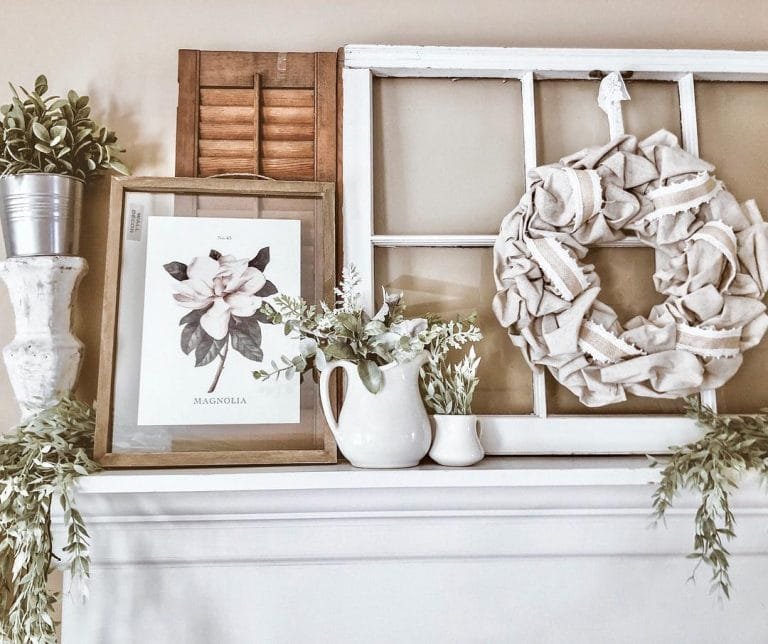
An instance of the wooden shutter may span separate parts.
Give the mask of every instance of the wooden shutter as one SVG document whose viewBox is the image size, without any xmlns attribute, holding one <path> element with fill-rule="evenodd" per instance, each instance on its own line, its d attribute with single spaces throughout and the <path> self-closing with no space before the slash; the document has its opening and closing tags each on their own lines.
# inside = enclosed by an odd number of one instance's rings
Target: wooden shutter
<svg viewBox="0 0 768 644">
<path fill-rule="evenodd" d="M 336 53 L 262 53 L 179 50 L 179 95 L 177 119 L 176 176 L 208 176 L 225 173 L 248 173 L 265 175 L 273 179 L 336 181 Z"/>
</svg>

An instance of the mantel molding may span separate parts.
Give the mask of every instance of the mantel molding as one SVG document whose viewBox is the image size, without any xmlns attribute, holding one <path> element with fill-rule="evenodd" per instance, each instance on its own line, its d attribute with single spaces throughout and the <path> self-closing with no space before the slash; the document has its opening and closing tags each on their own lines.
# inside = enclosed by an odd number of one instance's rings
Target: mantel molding
<svg viewBox="0 0 768 644">
<path fill-rule="evenodd" d="M 93 560 L 97 565 L 126 565 L 151 561 L 172 566 L 217 561 L 266 562 L 352 560 L 370 558 L 434 557 L 447 558 L 641 554 L 686 554 L 690 548 L 695 498 L 683 496 L 668 517 L 668 529 L 649 530 L 651 497 L 659 472 L 649 468 L 644 458 L 489 458 L 473 468 L 454 469 L 431 465 L 405 470 L 358 470 L 348 465 L 105 472 L 81 480 L 78 491 L 79 504 L 93 534 Z M 762 527 L 768 515 L 768 498 L 750 478 L 735 496 L 733 504 L 739 518 L 740 534 L 736 550 L 745 553 L 763 553 Z M 218 547 L 212 551 L 206 542 L 211 530 L 216 530 Z M 273 539 L 276 534 L 290 533 L 290 538 Z M 503 532 L 516 538 L 493 538 Z"/>
<path fill-rule="evenodd" d="M 713 600 L 706 592 L 706 571 L 699 571 L 700 584 L 685 584 L 693 563 L 683 557 L 691 548 L 696 498 L 684 496 L 668 517 L 668 526 L 649 530 L 651 497 L 658 474 L 642 458 L 489 458 L 473 468 L 451 469 L 427 464 L 410 470 L 357 470 L 347 465 L 104 472 L 81 480 L 77 494 L 92 540 L 91 600 L 86 604 L 64 601 L 63 643 L 185 642 L 203 644 L 211 641 L 250 642 L 254 622 L 263 641 L 315 641 L 325 615 L 332 615 L 334 641 L 418 641 L 474 641 L 477 623 L 487 632 L 482 641 L 544 641 L 534 635 L 568 622 L 568 637 L 546 641 L 602 642 L 607 632 L 621 633 L 630 618 L 637 622 L 642 641 L 668 641 L 668 625 L 685 616 L 687 633 L 701 641 L 728 641 L 735 614 L 758 613 L 768 564 L 765 542 L 768 501 L 754 480 L 745 480 L 731 503 L 738 520 L 738 538 L 733 544 L 733 575 L 741 596 L 724 613 L 712 610 Z M 755 622 L 744 641 L 764 641 L 765 627 Z M 453 613 L 472 616 L 455 624 L 445 620 Z M 136 615 L 157 615 L 161 606 L 162 618 L 136 620 Z M 384 605 L 388 619 L 378 622 Z M 590 617 L 600 605 L 600 620 Z"/>
</svg>

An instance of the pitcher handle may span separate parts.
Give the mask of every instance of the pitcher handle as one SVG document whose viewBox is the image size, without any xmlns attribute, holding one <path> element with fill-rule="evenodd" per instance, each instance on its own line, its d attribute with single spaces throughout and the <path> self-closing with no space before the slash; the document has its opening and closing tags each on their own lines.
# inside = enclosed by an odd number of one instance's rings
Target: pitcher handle
<svg viewBox="0 0 768 644">
<path fill-rule="evenodd" d="M 347 365 L 342 361 L 330 361 L 320 373 L 320 377 L 319 384 L 322 409 L 326 420 L 335 438 L 338 442 L 338 423 L 334 415 L 330 395 L 330 378 L 333 371 L 338 368 L 347 369 Z"/>
</svg>

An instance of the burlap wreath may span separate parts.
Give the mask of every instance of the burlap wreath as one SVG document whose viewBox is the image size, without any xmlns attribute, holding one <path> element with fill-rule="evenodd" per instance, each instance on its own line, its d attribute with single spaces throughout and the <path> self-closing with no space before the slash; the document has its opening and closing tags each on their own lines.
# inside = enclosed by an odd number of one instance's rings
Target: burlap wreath
<svg viewBox="0 0 768 644">
<path fill-rule="evenodd" d="M 504 218 L 494 251 L 497 291 L 492 310 L 530 364 L 543 365 L 588 407 L 624 401 L 628 392 L 640 396 L 672 398 L 723 385 L 739 370 L 745 350 L 758 344 L 768 327 L 763 298 L 768 288 L 768 228 L 753 200 L 740 205 L 712 174 L 714 166 L 682 150 L 673 134 L 663 130 L 640 142 L 634 136 L 623 136 L 602 147 L 589 148 L 532 172 L 530 188 L 513 211 Z M 637 316 L 622 325 L 613 309 L 599 300 L 600 278 L 593 266 L 580 263 L 592 244 L 620 239 L 631 233 L 656 251 L 654 287 L 668 298 L 645 317 Z"/>
</svg>

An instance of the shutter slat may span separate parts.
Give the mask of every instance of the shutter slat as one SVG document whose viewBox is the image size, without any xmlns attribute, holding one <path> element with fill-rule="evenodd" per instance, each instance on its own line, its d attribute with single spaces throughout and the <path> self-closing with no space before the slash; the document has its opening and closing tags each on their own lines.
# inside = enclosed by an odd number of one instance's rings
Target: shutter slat
<svg viewBox="0 0 768 644">
<path fill-rule="evenodd" d="M 310 124 L 314 124 L 314 109 L 310 107 L 262 107 L 261 112 L 262 118 L 264 123 Z"/>
<path fill-rule="evenodd" d="M 312 141 L 263 141 L 262 146 L 262 155 L 264 159 L 275 158 L 310 158 L 314 156 L 314 145 Z"/>
<path fill-rule="evenodd" d="M 253 124 L 214 123 L 201 123 L 199 129 L 199 140 L 220 140 L 224 141 L 229 140 L 252 140 L 255 132 L 255 128 Z"/>
<path fill-rule="evenodd" d="M 270 124 L 266 123 L 262 125 L 262 139 L 265 141 L 274 140 L 297 141 L 313 141 L 315 132 L 313 124 Z"/>
<path fill-rule="evenodd" d="M 295 90 L 273 89 L 265 89 L 262 94 L 263 106 L 268 107 L 307 107 L 314 108 L 314 90 Z"/>
<path fill-rule="evenodd" d="M 210 176 L 214 174 L 221 174 L 237 172 L 246 173 L 253 173 L 254 169 L 254 162 L 253 158 L 240 158 L 242 159 L 227 157 L 206 157 L 200 156 L 198 163 L 200 176 Z"/>
<path fill-rule="evenodd" d="M 255 147 L 253 139 L 249 140 L 201 140 L 199 143 L 199 153 L 201 157 L 234 158 L 253 158 Z"/>
<path fill-rule="evenodd" d="M 255 116 L 255 107 L 209 106 L 200 106 L 200 119 L 201 123 L 254 124 Z"/>
<path fill-rule="evenodd" d="M 200 104 L 206 106 L 245 106 L 252 107 L 254 104 L 254 92 L 250 89 L 218 89 L 204 88 L 200 90 Z"/>
<path fill-rule="evenodd" d="M 306 159 L 262 159 L 262 173 L 267 176 L 274 178 L 289 180 L 311 180 L 314 176 L 314 157 Z"/>
</svg>

